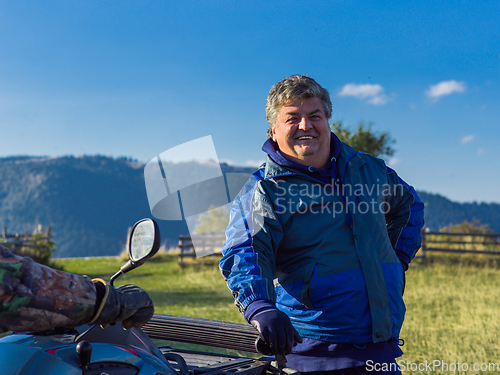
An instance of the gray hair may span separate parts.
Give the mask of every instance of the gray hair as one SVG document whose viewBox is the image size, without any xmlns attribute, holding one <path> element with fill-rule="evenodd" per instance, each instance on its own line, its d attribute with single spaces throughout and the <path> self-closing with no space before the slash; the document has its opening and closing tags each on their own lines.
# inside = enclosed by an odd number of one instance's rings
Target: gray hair
<svg viewBox="0 0 500 375">
<path fill-rule="evenodd" d="M 292 75 L 282 80 L 273 86 L 268 94 L 266 106 L 266 118 L 270 125 L 267 134 L 267 138 L 272 137 L 272 129 L 276 123 L 278 113 L 283 105 L 285 105 L 289 100 L 300 99 L 319 98 L 322 102 L 327 119 L 330 119 L 332 112 L 332 105 L 328 91 L 307 75 Z"/>
</svg>

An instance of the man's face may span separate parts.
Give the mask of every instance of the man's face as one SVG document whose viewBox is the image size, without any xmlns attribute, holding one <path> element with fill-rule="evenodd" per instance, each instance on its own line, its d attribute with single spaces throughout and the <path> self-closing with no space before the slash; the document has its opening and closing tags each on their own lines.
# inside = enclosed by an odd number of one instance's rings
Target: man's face
<svg viewBox="0 0 500 375">
<path fill-rule="evenodd" d="M 273 134 L 273 139 L 278 145 L 281 152 L 289 158 L 301 164 L 318 168 L 324 167 L 328 161 L 330 153 L 330 147 L 331 133 L 326 115 L 321 100 L 317 97 L 306 99 L 299 99 L 291 100 L 283 105 L 278 113 L 276 123 L 272 130 Z"/>
</svg>

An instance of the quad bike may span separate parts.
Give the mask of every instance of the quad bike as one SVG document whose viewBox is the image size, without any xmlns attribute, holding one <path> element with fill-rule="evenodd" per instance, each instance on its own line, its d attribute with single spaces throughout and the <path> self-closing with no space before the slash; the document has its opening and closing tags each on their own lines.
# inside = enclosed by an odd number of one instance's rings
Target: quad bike
<svg viewBox="0 0 500 375">
<path fill-rule="evenodd" d="M 50 374 L 83 375 L 212 375 L 226 374 L 257 375 L 268 373 L 297 373 L 296 371 L 285 367 L 286 358 L 277 356 L 276 358 L 268 356 L 268 350 L 255 329 L 249 325 L 205 319 L 159 314 L 155 314 L 151 320 L 141 329 L 124 330 L 120 324 L 110 325 L 105 328 L 98 325 L 84 325 L 73 328 L 61 328 L 39 332 L 16 333 L 0 338 L 0 375 L 46 375 Z M 151 219 L 143 219 L 135 224 L 129 236 L 128 245 L 130 259 L 110 280 L 111 286 L 118 276 L 140 266 L 158 251 L 160 244 L 160 235 L 156 222 Z M 164 345 L 157 346 L 151 339 L 158 339 L 199 344 L 264 354 L 260 359 L 177 349 Z"/>
</svg>

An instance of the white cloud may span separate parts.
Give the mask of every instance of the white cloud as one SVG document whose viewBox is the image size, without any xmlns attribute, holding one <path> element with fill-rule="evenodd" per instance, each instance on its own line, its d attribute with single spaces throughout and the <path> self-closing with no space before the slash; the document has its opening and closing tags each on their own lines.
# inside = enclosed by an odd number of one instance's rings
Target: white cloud
<svg viewBox="0 0 500 375">
<path fill-rule="evenodd" d="M 396 165 L 401 163 L 401 160 L 395 157 L 393 157 L 389 160 L 388 161 L 388 165 L 391 167 L 396 166 Z"/>
<path fill-rule="evenodd" d="M 475 136 L 473 135 L 468 135 L 466 136 L 465 136 L 461 139 L 461 143 L 464 144 L 471 142 L 473 139 L 474 141 Z"/>
<path fill-rule="evenodd" d="M 477 151 L 478 155 L 478 157 L 481 157 L 485 151 L 483 148 L 479 148 Z"/>
<path fill-rule="evenodd" d="M 376 84 L 357 84 L 352 83 L 344 85 L 344 86 L 338 95 L 341 96 L 351 96 L 360 99 L 367 99 L 367 103 L 375 105 L 382 105 L 387 103 L 388 97 L 383 93 L 384 89 L 382 85 Z"/>
<path fill-rule="evenodd" d="M 219 159 L 220 163 L 226 163 L 226 164 L 231 166 L 235 165 L 235 164 L 234 160 L 230 159 L 220 159 L 220 161 Z"/>
<path fill-rule="evenodd" d="M 264 164 L 264 160 L 247 160 L 244 165 L 245 166 L 252 167 L 256 167 L 258 168 L 263 162 Z"/>
<path fill-rule="evenodd" d="M 387 103 L 388 99 L 385 95 L 380 95 L 374 97 L 369 100 L 368 101 L 369 104 L 378 105 L 382 105 Z"/>
<path fill-rule="evenodd" d="M 442 96 L 449 95 L 453 93 L 458 93 L 465 92 L 466 88 L 464 82 L 460 82 L 453 80 L 448 81 L 443 81 L 435 85 L 431 85 L 427 91 L 426 90 L 426 95 L 432 99 L 437 100 Z"/>
<path fill-rule="evenodd" d="M 231 166 L 248 167 L 252 167 L 257 168 L 265 162 L 265 160 L 248 160 L 242 163 L 241 165 L 241 162 L 237 162 L 231 159 L 221 159 L 220 161 L 221 163 L 225 163 Z"/>
</svg>

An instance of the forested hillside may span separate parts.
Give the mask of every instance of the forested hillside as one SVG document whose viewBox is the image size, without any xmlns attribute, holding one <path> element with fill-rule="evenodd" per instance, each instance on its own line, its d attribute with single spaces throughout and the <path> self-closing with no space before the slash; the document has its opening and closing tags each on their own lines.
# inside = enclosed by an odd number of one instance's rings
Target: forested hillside
<svg viewBox="0 0 500 375">
<path fill-rule="evenodd" d="M 58 257 L 112 255 L 120 253 L 124 247 L 128 228 L 141 218 L 151 216 L 146 194 L 143 171 L 144 164 L 121 159 L 117 160 L 101 156 L 69 157 L 56 158 L 14 158 L 0 159 L 0 227 L 7 227 L 8 233 L 32 231 L 39 222 L 45 226 L 51 225 L 57 248 L 54 255 Z M 172 233 L 188 233 L 187 228 L 183 222 L 161 222 L 161 229 L 164 239 L 168 240 Z"/>
<path fill-rule="evenodd" d="M 90 156 L 78 157 L 69 156 L 59 158 L 25 157 L 0 158 L 0 228 L 5 227 L 9 233 L 32 232 L 40 223 L 45 227 L 51 225 L 57 248 L 54 256 L 59 257 L 114 255 L 120 253 L 124 247 L 128 228 L 143 217 L 151 217 L 144 180 L 144 164 L 123 158 L 116 159 L 100 156 Z M 465 220 L 479 219 L 483 224 L 489 224 L 493 231 L 500 232 L 500 204 L 469 203 L 463 204 L 452 202 L 444 197 L 423 192 L 418 192 L 426 204 L 426 224 L 433 231 L 453 223 L 459 223 Z M 179 234 L 189 234 L 185 221 L 159 221 L 162 237 L 167 247 L 176 246 Z M 199 173 L 200 165 L 186 163 L 179 174 L 168 176 L 173 183 L 175 178 L 185 178 L 187 173 Z M 240 173 L 246 177 L 254 168 L 239 168 L 221 164 L 221 168 L 224 173 Z M 204 194 L 210 191 L 210 184 L 206 184 L 197 194 Z"/>
<path fill-rule="evenodd" d="M 478 220 L 481 224 L 487 224 L 492 231 L 496 233 L 500 233 L 500 204 L 494 203 L 479 203 L 475 202 L 467 203 L 460 203 L 454 202 L 440 195 L 423 192 L 418 192 L 419 196 L 425 204 L 425 217 L 426 225 L 431 231 L 436 231 L 451 224 L 457 224 L 461 223 L 465 220 L 470 221 Z"/>
</svg>

